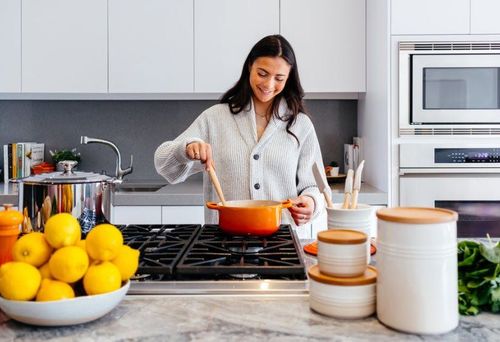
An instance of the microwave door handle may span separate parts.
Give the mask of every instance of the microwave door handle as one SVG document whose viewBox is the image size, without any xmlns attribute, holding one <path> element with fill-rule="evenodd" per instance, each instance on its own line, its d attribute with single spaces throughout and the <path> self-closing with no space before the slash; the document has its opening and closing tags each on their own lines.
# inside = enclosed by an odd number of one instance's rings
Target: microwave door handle
<svg viewBox="0 0 500 342">
<path fill-rule="evenodd" d="M 399 173 L 400 176 L 408 175 L 423 174 L 429 174 L 427 175 L 434 174 L 438 175 L 445 174 L 496 174 L 500 175 L 500 168 L 417 168 L 400 168 Z"/>
</svg>

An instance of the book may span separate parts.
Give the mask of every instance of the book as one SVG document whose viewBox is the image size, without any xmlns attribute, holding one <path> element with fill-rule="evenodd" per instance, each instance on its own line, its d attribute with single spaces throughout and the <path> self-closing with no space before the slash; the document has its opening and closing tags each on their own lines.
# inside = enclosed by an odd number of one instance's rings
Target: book
<svg viewBox="0 0 500 342">
<path fill-rule="evenodd" d="M 354 152 L 353 145 L 351 144 L 344 144 L 344 173 L 348 174 L 347 173 L 348 169 L 353 169 L 354 171 Z"/>
<path fill-rule="evenodd" d="M 4 161 L 3 166 L 4 174 L 3 172 L 4 178 L 4 182 L 5 184 L 4 191 L 7 187 L 8 182 L 9 184 L 9 154 L 8 150 L 9 148 L 8 144 L 4 145 L 3 146 L 3 155 Z"/>
<path fill-rule="evenodd" d="M 364 160 L 363 150 L 362 139 L 361 137 L 353 137 L 353 158 L 354 170 L 358 170 L 357 169 L 362 160 Z"/>
</svg>

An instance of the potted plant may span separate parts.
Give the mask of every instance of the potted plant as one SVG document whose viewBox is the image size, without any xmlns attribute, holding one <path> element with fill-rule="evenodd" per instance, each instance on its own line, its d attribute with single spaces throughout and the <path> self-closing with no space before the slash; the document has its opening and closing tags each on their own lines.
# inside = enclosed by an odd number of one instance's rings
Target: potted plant
<svg viewBox="0 0 500 342">
<path fill-rule="evenodd" d="M 53 162 L 57 168 L 57 170 L 62 170 L 62 168 L 58 163 L 61 161 L 68 161 L 68 160 L 80 162 L 81 158 L 81 156 L 79 152 L 77 152 L 76 148 L 70 149 L 72 150 L 64 149 L 59 151 L 57 150 L 52 151 L 51 149 L 49 152 L 50 154 Z"/>
<path fill-rule="evenodd" d="M 331 161 L 329 165 L 325 169 L 326 175 L 331 177 L 335 177 L 339 175 L 339 166 L 337 162 L 335 161 Z"/>
</svg>

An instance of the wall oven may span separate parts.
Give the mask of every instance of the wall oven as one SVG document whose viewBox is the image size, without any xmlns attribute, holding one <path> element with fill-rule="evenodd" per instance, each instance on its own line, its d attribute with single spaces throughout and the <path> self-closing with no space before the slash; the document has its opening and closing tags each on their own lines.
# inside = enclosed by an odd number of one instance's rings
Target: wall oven
<svg viewBox="0 0 500 342">
<path fill-rule="evenodd" d="M 399 42 L 399 119 L 400 135 L 483 135 L 500 134 L 500 42 Z"/>
<path fill-rule="evenodd" d="M 500 237 L 500 142 L 493 144 L 485 142 L 481 143 L 404 143 L 400 145 L 399 192 L 400 206 L 418 206 L 448 208 L 459 212 L 459 219 L 457 225 L 459 237 L 485 237 L 487 233 L 491 236 Z"/>
</svg>

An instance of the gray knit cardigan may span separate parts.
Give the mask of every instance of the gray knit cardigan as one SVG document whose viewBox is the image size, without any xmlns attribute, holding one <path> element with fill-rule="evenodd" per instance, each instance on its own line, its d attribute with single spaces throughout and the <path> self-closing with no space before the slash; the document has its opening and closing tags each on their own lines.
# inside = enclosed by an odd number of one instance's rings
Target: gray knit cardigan
<svg viewBox="0 0 500 342">
<path fill-rule="evenodd" d="M 203 171 L 205 167 L 198 161 L 190 160 L 186 155 L 186 144 L 197 141 L 203 141 L 211 145 L 215 167 L 226 201 L 255 199 L 281 201 L 301 195 L 311 196 L 315 203 L 314 217 L 324 210 L 325 204 L 317 186 L 312 172 L 313 163 L 317 161 L 323 166 L 321 153 L 317 137 L 312 122 L 305 114 L 300 113 L 291 129 L 298 139 L 299 145 L 294 137 L 286 132 L 286 122 L 277 119 L 273 116 L 260 139 L 257 138 L 255 114 L 252 104 L 241 112 L 235 115 L 230 112 L 228 104 L 217 104 L 205 110 L 176 140 L 163 142 L 156 150 L 154 161 L 157 172 L 172 184 L 183 182 L 191 175 Z M 203 186 L 205 200 L 219 202 L 206 172 L 204 173 Z M 217 211 L 205 208 L 205 223 L 218 223 Z M 282 222 L 295 226 L 288 210 L 283 210 Z M 286 104 L 283 100 L 279 108 L 280 116 L 284 117 L 288 110 Z"/>
</svg>

